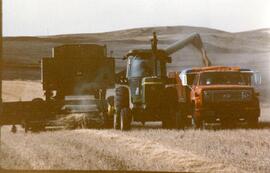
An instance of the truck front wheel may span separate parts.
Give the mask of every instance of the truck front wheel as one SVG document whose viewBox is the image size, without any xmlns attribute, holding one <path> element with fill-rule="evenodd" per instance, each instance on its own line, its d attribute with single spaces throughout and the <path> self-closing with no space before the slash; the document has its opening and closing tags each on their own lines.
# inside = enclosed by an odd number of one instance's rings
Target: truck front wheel
<svg viewBox="0 0 270 173">
<path fill-rule="evenodd" d="M 195 106 L 193 106 L 192 109 L 192 127 L 195 129 L 202 129 L 204 127 L 203 122 L 203 120 L 199 117 L 195 115 Z"/>
</svg>

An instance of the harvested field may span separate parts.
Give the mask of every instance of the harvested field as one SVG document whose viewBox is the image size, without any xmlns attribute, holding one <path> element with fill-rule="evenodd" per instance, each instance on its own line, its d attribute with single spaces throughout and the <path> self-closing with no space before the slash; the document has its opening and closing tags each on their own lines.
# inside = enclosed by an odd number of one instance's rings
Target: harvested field
<svg viewBox="0 0 270 173">
<path fill-rule="evenodd" d="M 149 125 L 145 130 L 138 127 L 129 132 L 123 132 L 112 130 L 96 130 L 92 129 L 65 131 L 65 130 L 49 132 L 34 133 L 24 134 L 22 129 L 16 134 L 11 134 L 8 126 L 2 128 L 2 155 L 6 159 L 2 159 L 1 164 L 3 168 L 28 169 L 62 169 L 121 170 L 175 171 L 226 172 L 270 172 L 270 133 L 269 129 L 259 130 L 232 130 L 210 131 L 199 131 L 189 130 L 185 131 L 154 129 L 158 127 Z"/>
<path fill-rule="evenodd" d="M 246 129 L 224 130 L 206 130 L 202 131 L 198 130 L 166 130 L 160 129 L 160 123 L 147 123 L 145 128 L 137 123 L 133 124 L 133 130 L 129 132 L 123 132 L 112 130 L 97 130 L 93 129 L 75 130 L 70 131 L 66 130 L 50 131 L 38 133 L 24 133 L 22 128 L 15 134 L 10 132 L 10 126 L 4 126 L 1 130 L 1 158 L 6 158 L 1 160 L 1 167 L 9 169 L 70 169 L 74 170 L 81 169 L 85 170 L 89 169 L 102 170 L 147 170 L 156 171 L 160 170 L 167 171 L 192 171 L 215 172 L 270 172 L 270 135 L 269 110 L 268 104 L 262 103 L 262 110 L 261 125 L 265 128 L 254 130 Z M 39 81 L 4 81 L 3 85 L 4 91 L 4 101 L 9 100 L 17 100 L 26 93 L 31 93 L 31 97 L 22 97 L 27 100 L 42 96 L 41 91 L 41 86 Z"/>
</svg>

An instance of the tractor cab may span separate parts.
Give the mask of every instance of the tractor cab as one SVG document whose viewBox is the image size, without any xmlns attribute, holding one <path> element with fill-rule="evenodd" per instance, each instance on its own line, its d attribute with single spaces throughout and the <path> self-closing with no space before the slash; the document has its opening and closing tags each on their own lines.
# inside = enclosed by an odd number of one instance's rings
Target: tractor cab
<svg viewBox="0 0 270 173">
<path fill-rule="evenodd" d="M 171 63 L 171 58 L 162 50 L 157 50 L 155 51 L 151 49 L 139 49 L 133 50 L 129 52 L 126 56 L 127 62 L 126 74 L 126 78 L 130 86 L 130 90 L 132 102 L 141 104 L 147 102 L 145 98 L 147 94 L 145 93 L 147 89 L 151 84 L 151 88 L 155 87 L 159 88 L 159 92 L 163 92 L 160 89 L 164 88 L 165 86 L 167 70 L 166 69 L 166 63 Z"/>
<path fill-rule="evenodd" d="M 128 53 L 126 57 L 127 57 L 128 62 L 127 63 L 127 78 L 140 77 L 140 78 L 148 76 L 152 76 L 165 77 L 166 75 L 166 63 L 170 63 L 171 59 L 167 56 L 165 52 L 161 50 L 157 50 L 156 52 L 151 51 L 153 50 L 142 49 L 140 50 L 133 50 Z"/>
</svg>

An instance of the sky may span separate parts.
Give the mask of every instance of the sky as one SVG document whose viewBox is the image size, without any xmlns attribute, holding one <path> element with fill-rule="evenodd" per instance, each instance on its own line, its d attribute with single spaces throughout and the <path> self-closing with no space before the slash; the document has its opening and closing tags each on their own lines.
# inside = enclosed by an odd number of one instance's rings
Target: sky
<svg viewBox="0 0 270 173">
<path fill-rule="evenodd" d="M 270 28 L 270 0 L 3 0 L 3 36 L 26 36 L 49 35 L 53 35 L 75 33 L 94 33 L 141 27 L 162 26 L 170 26 L 183 25 L 207 27 L 233 32 L 237 32 L 262 28 Z"/>
</svg>

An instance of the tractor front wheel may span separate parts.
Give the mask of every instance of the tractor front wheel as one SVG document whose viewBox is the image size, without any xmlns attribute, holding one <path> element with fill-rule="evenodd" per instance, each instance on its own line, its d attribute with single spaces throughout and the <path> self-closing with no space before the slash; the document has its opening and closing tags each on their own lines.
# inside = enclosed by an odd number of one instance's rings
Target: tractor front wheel
<svg viewBox="0 0 270 173">
<path fill-rule="evenodd" d="M 120 130 L 120 114 L 116 112 L 114 114 L 114 120 L 113 125 L 114 129 L 118 130 L 119 128 Z"/>
<path fill-rule="evenodd" d="M 123 108 L 122 110 L 121 108 L 120 119 L 121 124 L 120 122 L 120 128 L 122 131 L 129 130 L 130 130 L 131 126 L 131 118 L 132 120 L 131 112 L 129 108 Z"/>
<path fill-rule="evenodd" d="M 115 103 L 116 110 L 114 114 L 114 129 L 128 130 L 130 129 L 131 117 L 131 112 L 129 108 L 129 90 L 128 88 L 123 86 L 118 86 L 120 87 L 116 88 Z"/>
</svg>

